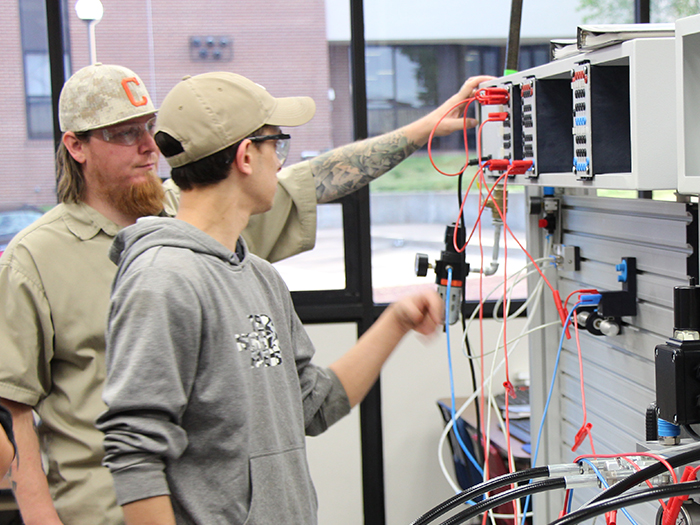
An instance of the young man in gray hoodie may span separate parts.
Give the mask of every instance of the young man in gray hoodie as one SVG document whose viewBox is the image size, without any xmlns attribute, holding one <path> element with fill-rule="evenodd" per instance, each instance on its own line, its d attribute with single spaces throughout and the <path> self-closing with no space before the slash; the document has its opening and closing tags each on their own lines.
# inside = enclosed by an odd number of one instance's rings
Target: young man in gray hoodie
<svg viewBox="0 0 700 525">
<path fill-rule="evenodd" d="M 107 335 L 107 380 L 103 397 L 108 409 L 97 421 L 105 436 L 105 464 L 113 474 L 118 502 L 123 507 L 126 524 L 316 523 L 316 499 L 306 460 L 305 436 L 321 433 L 363 399 L 395 345 L 412 329 L 424 334 L 433 333 L 443 320 L 442 300 L 432 291 L 393 303 L 351 350 L 327 369 L 311 363 L 314 349 L 296 314 L 287 287 L 270 264 L 248 252 L 245 242 L 240 236 L 250 217 L 270 209 L 276 189 L 276 175 L 285 159 L 290 138 L 278 126 L 299 126 L 311 119 L 316 108 L 309 97 L 273 98 L 264 88 L 234 73 L 210 73 L 184 79 L 167 95 L 160 109 L 155 139 L 172 168 L 172 178 L 182 191 L 177 219 L 143 218 L 117 235 L 110 256 L 119 266 L 112 292 Z"/>
</svg>

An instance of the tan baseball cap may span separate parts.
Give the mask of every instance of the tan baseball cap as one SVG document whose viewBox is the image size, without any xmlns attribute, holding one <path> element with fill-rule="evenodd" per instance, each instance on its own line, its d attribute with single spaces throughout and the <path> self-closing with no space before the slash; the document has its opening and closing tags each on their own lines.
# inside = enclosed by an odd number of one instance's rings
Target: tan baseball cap
<svg viewBox="0 0 700 525">
<path fill-rule="evenodd" d="M 264 125 L 279 126 L 299 126 L 309 121 L 315 113 L 315 102 L 309 97 L 298 97 L 276 98 L 270 95 L 264 87 L 242 76 L 228 72 L 212 72 L 184 78 L 166 96 L 159 110 L 155 133 L 165 132 L 180 142 L 183 151 L 166 158 L 171 167 L 180 167 L 194 162 L 224 149 L 240 141 Z"/>
<path fill-rule="evenodd" d="M 156 109 L 144 84 L 134 72 L 122 66 L 97 63 L 81 69 L 71 76 L 64 85 L 59 98 L 59 119 L 61 131 L 81 132 L 108 126 L 126 121 L 136 117 L 155 113 Z"/>
</svg>

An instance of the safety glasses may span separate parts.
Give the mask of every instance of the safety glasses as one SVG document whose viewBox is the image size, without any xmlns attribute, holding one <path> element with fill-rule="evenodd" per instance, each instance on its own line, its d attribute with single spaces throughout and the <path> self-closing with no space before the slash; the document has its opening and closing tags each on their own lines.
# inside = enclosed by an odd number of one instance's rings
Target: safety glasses
<svg viewBox="0 0 700 525">
<path fill-rule="evenodd" d="M 289 134 L 279 133 L 280 134 L 267 135 L 263 135 L 248 137 L 247 138 L 253 142 L 259 143 L 266 141 L 275 140 L 275 150 L 279 161 L 282 166 L 285 162 L 289 153 L 291 136 Z"/>
<path fill-rule="evenodd" d="M 96 130 L 96 132 L 100 132 L 104 141 L 117 144 L 128 146 L 134 145 L 142 139 L 146 132 L 152 137 L 155 131 L 156 118 L 155 116 L 145 122 L 137 123 L 130 123 L 120 124 Z"/>
</svg>

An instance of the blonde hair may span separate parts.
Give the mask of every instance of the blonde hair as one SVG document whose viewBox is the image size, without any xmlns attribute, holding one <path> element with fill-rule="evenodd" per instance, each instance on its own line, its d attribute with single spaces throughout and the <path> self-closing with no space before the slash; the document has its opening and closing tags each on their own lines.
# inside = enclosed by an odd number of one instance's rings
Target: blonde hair
<svg viewBox="0 0 700 525">
<path fill-rule="evenodd" d="M 61 141 L 57 150 L 56 157 L 56 188 L 58 201 L 64 203 L 80 203 L 84 196 L 85 186 L 85 180 L 82 171 L 82 166 L 71 155 L 62 141 Z M 88 140 L 88 132 L 75 134 L 79 140 Z"/>
</svg>

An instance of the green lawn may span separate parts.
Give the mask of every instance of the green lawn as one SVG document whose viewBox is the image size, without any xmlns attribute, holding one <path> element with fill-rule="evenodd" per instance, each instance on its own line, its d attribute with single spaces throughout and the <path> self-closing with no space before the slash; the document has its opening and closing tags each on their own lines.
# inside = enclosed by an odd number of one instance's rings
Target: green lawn
<svg viewBox="0 0 700 525">
<path fill-rule="evenodd" d="M 427 154 L 417 153 L 408 158 L 396 167 L 378 179 L 371 183 L 371 192 L 417 192 L 440 191 L 456 191 L 458 184 L 458 176 L 446 176 L 440 173 L 433 167 Z M 440 170 L 446 173 L 456 173 L 464 166 L 465 160 L 464 154 L 450 153 L 443 153 L 434 155 L 434 162 Z M 463 178 L 463 191 L 466 191 L 466 186 L 473 177 L 477 169 L 474 165 L 467 169 Z M 514 187 L 515 191 L 523 187 Z"/>
<path fill-rule="evenodd" d="M 413 155 L 383 176 L 372 182 L 371 187 L 372 192 L 412 192 L 435 191 L 449 191 L 457 188 L 457 177 L 449 177 L 438 173 L 431 164 L 427 154 L 418 153 Z M 442 154 L 434 157 L 437 166 L 446 173 L 456 173 L 464 166 L 465 160 L 464 154 Z M 466 175 L 470 180 L 475 172 L 476 167 L 470 167 Z M 467 184 L 468 180 L 464 180 L 463 184 Z"/>
</svg>

